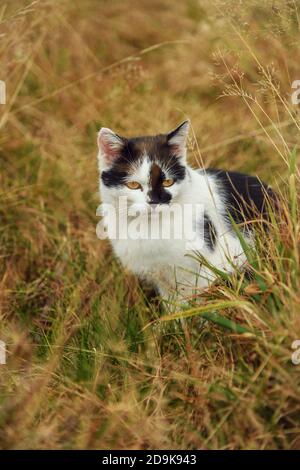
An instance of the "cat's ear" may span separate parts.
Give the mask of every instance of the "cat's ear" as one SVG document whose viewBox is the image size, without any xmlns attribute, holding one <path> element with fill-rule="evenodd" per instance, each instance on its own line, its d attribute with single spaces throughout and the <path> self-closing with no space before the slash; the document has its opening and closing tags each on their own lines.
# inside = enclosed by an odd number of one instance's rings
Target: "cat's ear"
<svg viewBox="0 0 300 470">
<path fill-rule="evenodd" d="M 176 155 L 179 157 L 181 156 L 185 156 L 186 150 L 186 143 L 190 127 L 190 121 L 186 120 L 175 129 L 167 134 L 167 140 L 169 145 L 171 146 L 174 153 Z"/>
<path fill-rule="evenodd" d="M 102 127 L 99 132 L 98 137 L 99 157 L 104 160 L 105 164 L 112 164 L 115 159 L 119 156 L 122 149 L 125 143 L 125 139 L 119 136 L 110 129 Z"/>
</svg>

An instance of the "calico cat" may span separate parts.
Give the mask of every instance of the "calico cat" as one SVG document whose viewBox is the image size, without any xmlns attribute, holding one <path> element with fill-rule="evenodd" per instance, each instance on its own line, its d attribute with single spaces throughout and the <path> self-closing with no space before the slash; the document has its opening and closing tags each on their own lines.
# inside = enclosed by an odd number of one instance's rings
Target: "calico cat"
<svg viewBox="0 0 300 470">
<path fill-rule="evenodd" d="M 267 198 L 272 196 L 272 190 L 256 177 L 234 172 L 210 169 L 193 169 L 186 161 L 186 142 L 190 126 L 189 121 L 185 121 L 171 133 L 152 136 L 128 138 L 122 137 L 107 128 L 102 128 L 98 134 L 100 181 L 100 191 L 103 204 L 110 208 L 103 217 L 104 224 L 109 233 L 114 233 L 110 238 L 115 253 L 123 265 L 138 276 L 154 286 L 163 298 L 168 299 L 185 300 L 209 286 L 216 276 L 211 267 L 230 273 L 237 269 L 247 269 L 247 259 L 235 226 L 238 225 L 247 244 L 254 245 L 254 239 L 251 221 L 260 218 L 267 218 Z M 151 216 L 157 226 L 169 216 L 173 225 L 167 238 L 161 235 L 144 237 L 140 235 Z M 191 224 L 197 244 L 188 244 L 189 239 L 184 233 L 178 237 L 173 236 L 177 226 Z M 127 225 L 139 217 L 140 229 L 135 237 L 131 237 Z M 124 217 L 118 225 L 125 229 L 120 237 L 114 230 L 117 218 L 109 216 L 114 211 Z M 173 213 L 172 209 L 194 208 L 200 206 L 200 211 L 191 210 L 185 218 Z M 120 209 L 119 200 L 127 200 L 127 207 Z M 209 263 L 202 263 L 194 256 L 195 252 Z"/>
</svg>

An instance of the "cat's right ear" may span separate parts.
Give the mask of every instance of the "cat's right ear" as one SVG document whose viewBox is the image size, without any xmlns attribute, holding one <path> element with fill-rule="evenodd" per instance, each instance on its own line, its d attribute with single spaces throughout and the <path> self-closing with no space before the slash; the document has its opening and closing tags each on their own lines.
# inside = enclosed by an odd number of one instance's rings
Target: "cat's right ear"
<svg viewBox="0 0 300 470">
<path fill-rule="evenodd" d="M 98 136 L 99 158 L 104 161 L 107 165 L 111 165 L 114 161 L 119 155 L 125 143 L 124 139 L 113 132 L 111 129 L 102 127 L 99 132 Z"/>
</svg>

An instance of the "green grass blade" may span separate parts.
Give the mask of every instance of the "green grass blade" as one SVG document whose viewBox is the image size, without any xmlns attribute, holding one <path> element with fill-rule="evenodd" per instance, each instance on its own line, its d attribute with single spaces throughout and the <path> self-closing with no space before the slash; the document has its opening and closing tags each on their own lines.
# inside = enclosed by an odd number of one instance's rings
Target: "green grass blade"
<svg viewBox="0 0 300 470">
<path fill-rule="evenodd" d="M 254 333 L 245 327 L 241 326 L 217 313 L 216 310 L 222 310 L 230 308 L 250 308 L 251 306 L 249 303 L 241 301 L 225 301 L 221 302 L 213 302 L 206 305 L 201 306 L 172 314 L 161 317 L 159 321 L 164 322 L 171 321 L 179 319 L 188 318 L 194 316 L 200 316 L 221 326 L 237 333 L 243 334 L 246 333 Z"/>
</svg>

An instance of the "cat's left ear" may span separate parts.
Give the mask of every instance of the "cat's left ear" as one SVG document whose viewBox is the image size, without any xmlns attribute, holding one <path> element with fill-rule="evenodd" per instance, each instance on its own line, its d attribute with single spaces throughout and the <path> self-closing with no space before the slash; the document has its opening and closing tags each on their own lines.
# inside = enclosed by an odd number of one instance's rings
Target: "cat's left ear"
<svg viewBox="0 0 300 470">
<path fill-rule="evenodd" d="M 167 135 L 167 139 L 168 143 L 172 148 L 173 151 L 176 156 L 184 158 L 186 153 L 186 143 L 190 127 L 190 121 L 186 120 L 175 129 L 169 133 Z"/>
</svg>

